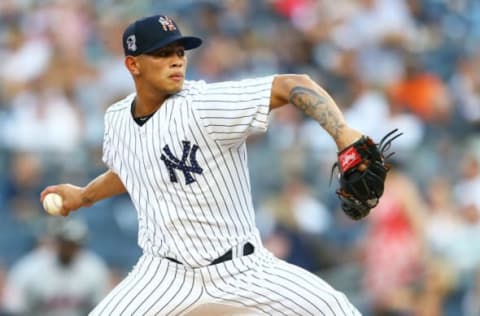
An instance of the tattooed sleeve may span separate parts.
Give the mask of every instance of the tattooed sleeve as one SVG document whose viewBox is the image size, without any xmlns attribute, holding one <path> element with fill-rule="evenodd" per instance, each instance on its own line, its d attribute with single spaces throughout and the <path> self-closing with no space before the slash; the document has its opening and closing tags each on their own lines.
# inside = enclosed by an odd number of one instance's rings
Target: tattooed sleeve
<svg viewBox="0 0 480 316">
<path fill-rule="evenodd" d="M 311 89 L 299 86 L 297 86 L 290 91 L 289 98 L 289 102 L 293 105 L 299 108 L 306 114 L 319 122 L 322 127 L 336 140 L 340 135 L 341 129 L 345 126 L 342 115 L 331 98 L 331 97 L 325 94 L 321 94 Z"/>
</svg>

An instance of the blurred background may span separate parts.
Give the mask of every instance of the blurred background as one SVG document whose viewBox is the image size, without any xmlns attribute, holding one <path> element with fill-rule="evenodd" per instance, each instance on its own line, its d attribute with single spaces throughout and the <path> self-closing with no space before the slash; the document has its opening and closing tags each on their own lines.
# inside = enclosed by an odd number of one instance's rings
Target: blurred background
<svg viewBox="0 0 480 316">
<path fill-rule="evenodd" d="M 480 315 L 480 0 L 233 0 L 215 1 L 171 0 L 154 1 L 100 0 L 1 0 L 0 11 L 0 315 L 35 315 L 27 309 L 43 305 L 42 315 L 86 315 L 85 309 L 126 275 L 138 257 L 136 214 L 127 196 L 109 199 L 73 215 L 87 229 L 65 246 L 58 230 L 66 222 L 45 215 L 38 196 L 45 186 L 62 182 L 84 185 L 106 168 L 101 161 L 104 109 L 133 91 L 133 83 L 123 64 L 121 37 L 124 27 L 136 18 L 160 12 L 174 17 L 184 33 L 202 37 L 205 45 L 189 54 L 188 78 L 212 82 L 281 73 L 306 73 L 329 91 L 342 109 L 349 123 L 378 141 L 387 132 L 397 127 L 405 134 L 393 143 L 396 153 L 381 203 L 361 222 L 350 221 L 339 208 L 334 182 L 329 185 L 331 167 L 336 157 L 334 143 L 317 124 L 289 105 L 273 113 L 268 133 L 251 138 L 248 144 L 251 178 L 258 223 L 265 245 L 276 255 L 316 273 L 349 296 L 353 303 L 366 315 Z M 99 279 L 105 282 L 90 282 L 83 294 L 89 299 L 72 299 L 65 285 L 75 277 L 80 280 Z M 86 269 L 73 269 L 67 278 L 64 273 L 74 253 L 88 254 Z M 43 282 L 58 283 L 59 291 L 34 285 Z M 61 262 L 64 269 L 48 268 L 48 263 Z"/>
</svg>

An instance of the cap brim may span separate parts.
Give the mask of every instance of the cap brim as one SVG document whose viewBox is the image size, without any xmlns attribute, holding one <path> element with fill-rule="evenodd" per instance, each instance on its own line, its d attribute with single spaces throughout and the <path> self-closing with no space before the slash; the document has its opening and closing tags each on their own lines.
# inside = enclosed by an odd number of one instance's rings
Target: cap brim
<svg viewBox="0 0 480 316">
<path fill-rule="evenodd" d="M 189 36 L 185 36 L 178 40 L 178 42 L 179 42 L 183 45 L 186 50 L 194 49 L 202 45 L 202 41 L 200 38 Z"/>
<path fill-rule="evenodd" d="M 202 40 L 199 38 L 191 36 L 175 36 L 177 37 L 172 37 L 167 40 L 158 43 L 144 52 L 145 53 L 149 53 L 164 47 L 170 44 L 175 43 L 180 43 L 185 49 L 186 50 L 190 50 L 198 47 L 202 44 Z"/>
</svg>

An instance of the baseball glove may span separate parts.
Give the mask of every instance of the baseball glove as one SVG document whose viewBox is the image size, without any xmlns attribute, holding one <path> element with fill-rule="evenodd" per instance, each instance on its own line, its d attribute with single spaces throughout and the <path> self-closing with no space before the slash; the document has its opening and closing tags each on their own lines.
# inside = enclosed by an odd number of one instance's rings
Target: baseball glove
<svg viewBox="0 0 480 316">
<path fill-rule="evenodd" d="M 367 136 L 363 136 L 357 141 L 338 153 L 338 159 L 332 167 L 332 176 L 335 169 L 339 169 L 339 187 L 336 192 L 341 202 L 341 206 L 344 212 L 351 218 L 355 220 L 361 219 L 369 214 L 370 210 L 378 204 L 379 200 L 383 193 L 386 175 L 390 167 L 386 162 L 395 152 L 385 155 L 391 145 L 392 141 L 401 136 L 404 133 L 397 133 L 398 129 L 395 129 L 383 137 L 380 143 L 376 144 L 372 139 Z"/>
</svg>

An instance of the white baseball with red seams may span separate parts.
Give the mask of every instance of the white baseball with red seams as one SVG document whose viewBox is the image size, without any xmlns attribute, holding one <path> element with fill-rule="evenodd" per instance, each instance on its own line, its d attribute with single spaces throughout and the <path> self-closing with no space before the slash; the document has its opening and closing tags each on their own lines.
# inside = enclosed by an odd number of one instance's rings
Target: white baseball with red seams
<svg viewBox="0 0 480 316">
<path fill-rule="evenodd" d="M 45 197 L 43 201 L 43 205 L 44 209 L 48 214 L 56 216 L 61 215 L 61 211 L 63 207 L 63 200 L 61 196 L 59 194 L 55 193 L 50 193 L 45 196 Z"/>
</svg>

